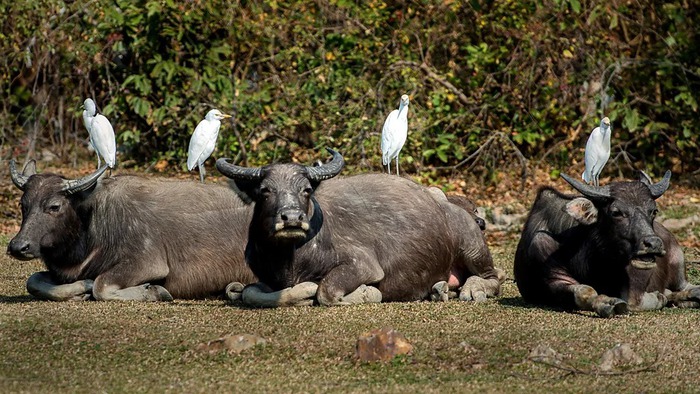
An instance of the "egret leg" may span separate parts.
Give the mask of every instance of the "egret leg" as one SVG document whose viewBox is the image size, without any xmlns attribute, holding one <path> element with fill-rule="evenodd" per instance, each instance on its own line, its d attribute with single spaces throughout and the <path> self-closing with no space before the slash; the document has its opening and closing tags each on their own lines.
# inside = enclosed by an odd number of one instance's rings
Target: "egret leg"
<svg viewBox="0 0 700 394">
<path fill-rule="evenodd" d="M 200 174 L 200 179 L 201 183 L 204 183 L 205 171 L 204 164 L 202 163 L 201 162 L 198 166 L 198 167 Z"/>
<path fill-rule="evenodd" d="M 99 153 L 98 154 L 96 150 L 97 160 L 98 160 L 98 164 L 97 168 L 99 169 L 101 166 L 101 161 Z"/>
<path fill-rule="evenodd" d="M 391 161 L 389 161 L 389 163 L 387 165 L 387 170 L 389 175 L 391 174 L 390 170 L 391 166 Z"/>
<path fill-rule="evenodd" d="M 396 174 L 399 175 L 399 155 L 397 154 L 395 161 L 396 159 Z"/>
</svg>

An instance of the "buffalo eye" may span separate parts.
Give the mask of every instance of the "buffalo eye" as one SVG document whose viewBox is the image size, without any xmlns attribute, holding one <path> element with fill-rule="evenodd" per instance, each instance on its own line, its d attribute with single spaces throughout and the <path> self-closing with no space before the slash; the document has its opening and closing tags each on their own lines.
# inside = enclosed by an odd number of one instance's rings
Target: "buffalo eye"
<svg viewBox="0 0 700 394">
<path fill-rule="evenodd" d="M 259 193 L 266 198 L 267 198 L 272 194 L 272 190 L 268 187 L 264 186 L 259 189 Z"/>
<path fill-rule="evenodd" d="M 60 211 L 61 205 L 57 203 L 51 203 L 47 208 L 47 212 L 52 213 L 57 213 Z"/>
<path fill-rule="evenodd" d="M 302 191 L 302 195 L 305 197 L 309 197 L 312 194 L 313 190 L 312 188 L 308 187 Z"/>
<path fill-rule="evenodd" d="M 625 213 L 620 210 L 616 208 L 613 208 L 610 213 L 613 218 L 622 218 L 626 217 Z"/>
<path fill-rule="evenodd" d="M 652 218 L 656 217 L 656 216 L 658 213 L 658 209 L 655 208 L 650 211 L 650 215 Z"/>
</svg>

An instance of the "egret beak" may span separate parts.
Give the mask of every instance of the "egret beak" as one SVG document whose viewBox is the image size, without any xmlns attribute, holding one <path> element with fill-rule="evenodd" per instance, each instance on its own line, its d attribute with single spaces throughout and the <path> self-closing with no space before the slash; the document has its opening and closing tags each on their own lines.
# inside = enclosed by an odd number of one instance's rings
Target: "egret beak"
<svg viewBox="0 0 700 394">
<path fill-rule="evenodd" d="M 603 123 L 607 126 L 611 125 L 610 124 L 610 121 L 608 117 L 606 117 L 602 119 Z"/>
<path fill-rule="evenodd" d="M 224 118 L 230 118 L 233 116 L 226 114 L 221 114 L 221 117 Z"/>
</svg>

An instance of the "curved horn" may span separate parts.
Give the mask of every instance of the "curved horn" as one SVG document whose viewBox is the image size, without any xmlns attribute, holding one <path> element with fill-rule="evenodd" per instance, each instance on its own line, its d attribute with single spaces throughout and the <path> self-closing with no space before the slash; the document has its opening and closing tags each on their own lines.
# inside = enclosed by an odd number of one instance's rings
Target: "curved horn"
<svg viewBox="0 0 700 394">
<path fill-rule="evenodd" d="M 233 179 L 253 181 L 254 180 L 259 180 L 263 178 L 263 172 L 261 167 L 243 167 L 228 163 L 226 158 L 219 158 L 216 162 L 216 167 L 219 172 L 229 178 Z"/>
<path fill-rule="evenodd" d="M 79 179 L 75 180 L 63 180 L 63 186 L 61 191 L 66 192 L 68 194 L 72 194 L 84 191 L 92 188 L 100 177 L 105 172 L 109 165 L 105 164 L 105 165 L 97 170 L 93 173 L 89 175 Z"/>
<path fill-rule="evenodd" d="M 578 181 L 562 173 L 560 176 L 575 189 L 587 197 L 595 199 L 607 199 L 611 197 L 609 187 L 607 186 L 598 187 L 585 184 Z"/>
<path fill-rule="evenodd" d="M 326 148 L 327 151 L 333 155 L 331 162 L 315 167 L 305 167 L 307 171 L 307 176 L 309 180 L 314 181 L 321 181 L 332 178 L 340 173 L 344 166 L 344 160 L 341 154 L 334 150 L 330 148 Z"/>
<path fill-rule="evenodd" d="M 650 176 L 643 171 L 640 170 L 639 173 L 639 181 L 647 185 L 647 186 L 651 186 L 653 182 Z"/>
<path fill-rule="evenodd" d="M 16 167 L 16 163 L 13 158 L 10 163 L 10 170 L 11 178 L 15 186 L 24 192 L 24 186 L 27 181 L 29 177 L 23 174 L 19 174 Z"/>
<path fill-rule="evenodd" d="M 647 184 L 647 185 L 651 192 L 652 197 L 654 200 L 660 197 L 668 188 L 670 184 L 671 172 L 670 170 L 667 170 L 662 180 L 654 184 Z"/>
</svg>

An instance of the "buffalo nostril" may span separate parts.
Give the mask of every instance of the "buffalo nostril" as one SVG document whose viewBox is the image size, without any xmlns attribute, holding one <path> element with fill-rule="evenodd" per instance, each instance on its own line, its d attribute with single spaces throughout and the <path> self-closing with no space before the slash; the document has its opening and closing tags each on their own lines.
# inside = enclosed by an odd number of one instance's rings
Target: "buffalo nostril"
<svg viewBox="0 0 700 394">
<path fill-rule="evenodd" d="M 281 216 L 281 220 L 285 222 L 288 221 L 288 218 L 286 214 L 282 214 Z"/>
<path fill-rule="evenodd" d="M 299 214 L 298 219 L 299 221 L 303 221 L 304 220 L 304 216 L 303 214 Z"/>
</svg>

